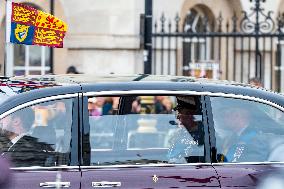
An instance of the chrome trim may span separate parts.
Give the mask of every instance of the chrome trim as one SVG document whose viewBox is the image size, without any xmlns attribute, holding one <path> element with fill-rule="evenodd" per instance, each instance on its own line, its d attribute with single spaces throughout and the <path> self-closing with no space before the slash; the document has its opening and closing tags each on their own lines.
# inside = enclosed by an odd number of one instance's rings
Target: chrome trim
<svg viewBox="0 0 284 189">
<path fill-rule="evenodd" d="M 178 164 L 169 164 L 165 163 L 161 164 L 152 164 L 134 165 L 136 164 L 130 165 L 111 165 L 93 166 L 80 166 L 80 168 L 85 169 L 97 169 L 108 168 L 111 170 L 115 170 L 119 168 L 130 168 L 149 167 L 167 167 L 186 166 L 205 166 L 224 165 L 258 165 L 262 164 L 265 165 L 284 164 L 284 162 L 241 162 L 237 163 L 198 163 Z"/>
<path fill-rule="evenodd" d="M 95 169 L 108 168 L 112 169 L 117 168 L 128 168 L 151 167 L 168 167 L 185 166 L 206 166 L 204 165 L 210 166 L 213 164 L 209 163 L 196 163 L 180 164 L 172 164 L 163 163 L 159 164 L 142 164 L 138 165 L 134 164 L 130 165 L 110 165 L 94 166 L 80 166 L 80 168 L 85 169 Z"/>
<path fill-rule="evenodd" d="M 53 100 L 63 99 L 68 98 L 78 97 L 78 93 L 74 93 L 76 94 L 68 94 L 52 96 L 42 98 L 38 99 L 28 102 L 25 103 L 15 107 L 0 115 L 0 119 L 1 119 L 10 114 L 14 112 L 29 106 L 33 106 L 32 105 L 48 101 Z"/>
<path fill-rule="evenodd" d="M 197 166 L 226 165 L 258 165 L 262 164 L 269 165 L 280 164 L 284 164 L 284 162 L 241 162 L 237 163 L 198 163 L 178 164 L 165 164 L 167 163 L 159 164 L 152 164 L 134 165 L 136 164 L 130 165 L 112 165 L 92 166 L 80 166 L 80 168 L 85 169 L 89 168 L 92 169 L 111 168 L 109 169 L 122 168 L 129 168 L 138 167 L 136 168 L 143 167 L 167 167 L 186 166 Z M 54 169 L 60 170 L 78 169 L 79 171 L 79 166 L 63 166 L 47 167 L 43 167 L 36 166 L 32 167 L 15 167 L 10 168 L 11 170 L 16 171 L 30 171 L 49 170 L 56 170 Z"/>
<path fill-rule="evenodd" d="M 14 167 L 10 168 L 11 170 L 18 171 L 32 171 L 43 170 L 47 170 L 62 169 L 66 170 L 67 169 L 78 169 L 79 171 L 79 166 L 61 166 L 45 167 L 36 166 L 32 166 L 30 167 Z"/>
<path fill-rule="evenodd" d="M 70 182 L 43 182 L 42 184 L 41 182 L 39 186 L 45 188 L 69 188 L 71 186 Z"/>
<path fill-rule="evenodd" d="M 117 187 L 121 187 L 121 182 L 112 182 L 106 181 L 103 181 L 99 182 L 92 182 L 92 187 L 97 188 L 106 188 Z"/>
<path fill-rule="evenodd" d="M 215 97 L 227 97 L 254 101 L 267 104 L 272 106 L 282 111 L 284 111 L 284 107 L 270 101 L 256 97 L 242 95 L 238 95 L 230 93 L 216 93 L 208 92 L 188 91 L 177 91 L 157 90 L 132 90 L 130 91 L 111 91 L 91 92 L 87 92 L 82 94 L 85 96 L 90 96 L 109 95 L 117 95 L 136 94 L 165 94 L 178 95 L 176 94 L 183 95 L 205 95 Z"/>
<path fill-rule="evenodd" d="M 261 165 L 259 164 L 265 165 L 270 164 L 268 165 L 279 164 L 284 164 L 284 162 L 244 162 L 232 163 L 228 162 L 230 163 L 212 163 L 213 167 L 215 165 Z"/>
</svg>

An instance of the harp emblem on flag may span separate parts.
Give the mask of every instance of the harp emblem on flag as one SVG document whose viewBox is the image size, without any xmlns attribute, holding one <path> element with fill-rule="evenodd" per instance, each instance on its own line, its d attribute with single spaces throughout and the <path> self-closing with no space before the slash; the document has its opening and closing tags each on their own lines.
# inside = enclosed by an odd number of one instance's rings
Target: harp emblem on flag
<svg viewBox="0 0 284 189">
<path fill-rule="evenodd" d="M 18 23 L 15 29 L 15 36 L 18 41 L 21 42 L 25 41 L 26 37 L 27 39 L 29 28 L 30 26 L 23 25 L 19 24 Z"/>
</svg>

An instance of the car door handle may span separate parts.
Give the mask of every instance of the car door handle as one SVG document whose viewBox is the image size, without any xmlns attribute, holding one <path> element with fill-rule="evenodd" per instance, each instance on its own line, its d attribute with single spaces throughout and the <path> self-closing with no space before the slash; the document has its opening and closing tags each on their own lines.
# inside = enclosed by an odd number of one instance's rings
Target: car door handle
<svg viewBox="0 0 284 189">
<path fill-rule="evenodd" d="M 65 188 L 71 187 L 69 186 L 71 185 L 70 182 L 43 182 L 45 183 L 40 183 L 40 187 L 49 188 L 62 188 L 60 187 Z"/>
<path fill-rule="evenodd" d="M 115 187 L 119 187 L 121 186 L 121 182 L 114 182 L 103 181 L 99 182 L 92 182 L 92 187 L 96 188 L 100 188 Z"/>
</svg>

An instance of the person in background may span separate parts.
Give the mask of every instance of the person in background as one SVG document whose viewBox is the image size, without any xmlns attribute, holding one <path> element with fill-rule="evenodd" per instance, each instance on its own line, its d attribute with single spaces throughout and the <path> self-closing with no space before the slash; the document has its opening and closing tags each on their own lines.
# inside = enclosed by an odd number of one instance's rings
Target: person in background
<svg viewBox="0 0 284 189">
<path fill-rule="evenodd" d="M 134 114 L 139 114 L 141 111 L 141 98 L 137 97 L 132 103 L 131 113 Z"/>
<path fill-rule="evenodd" d="M 256 77 L 252 78 L 249 79 L 249 84 L 259 87 L 263 87 L 263 85 L 260 79 Z"/>
<path fill-rule="evenodd" d="M 118 110 L 119 103 L 120 99 L 119 97 L 112 97 L 113 105 L 112 109 L 113 107 L 113 114 L 115 114 Z"/>
<path fill-rule="evenodd" d="M 156 114 L 160 114 L 161 112 L 165 111 L 165 107 L 164 107 L 162 102 L 165 97 L 166 96 L 157 96 L 156 95 L 154 104 L 155 106 L 155 112 Z"/>
<path fill-rule="evenodd" d="M 172 101 L 167 97 L 162 100 L 163 109 L 165 109 L 160 113 L 167 114 L 171 114 L 172 113 L 173 105 Z"/>
<path fill-rule="evenodd" d="M 80 74 L 80 72 L 78 72 L 75 66 L 69 66 L 67 69 L 66 74 Z"/>
<path fill-rule="evenodd" d="M 102 114 L 102 104 L 100 102 L 103 100 L 99 98 L 102 98 L 100 97 L 92 97 L 94 98 L 89 98 L 88 101 L 88 106 L 89 116 L 101 116 Z"/>
<path fill-rule="evenodd" d="M 107 97 L 106 99 L 105 97 L 105 101 L 102 107 L 102 114 L 105 115 L 110 115 L 112 114 L 112 110 L 113 102 L 111 97 Z"/>
</svg>

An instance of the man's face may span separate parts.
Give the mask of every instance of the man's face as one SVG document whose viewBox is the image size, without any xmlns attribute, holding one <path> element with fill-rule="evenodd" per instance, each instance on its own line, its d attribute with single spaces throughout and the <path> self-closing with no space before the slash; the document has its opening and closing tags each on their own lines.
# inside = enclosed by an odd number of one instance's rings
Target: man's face
<svg viewBox="0 0 284 189">
<path fill-rule="evenodd" d="M 11 133 L 20 134 L 25 132 L 22 126 L 22 122 L 20 118 L 18 117 L 9 115 L 4 118 L 0 120 L 1 126 L 1 128 L 2 132 L 7 134 L 8 135 L 13 134 Z"/>
<path fill-rule="evenodd" d="M 232 108 L 223 111 L 223 118 L 225 126 L 229 128 L 230 129 L 235 132 L 239 132 L 239 131 L 244 129 L 248 124 L 249 118 L 248 114 L 249 114 L 245 109 L 237 108 Z"/>
<path fill-rule="evenodd" d="M 258 87 L 262 87 L 262 84 L 258 82 L 251 82 L 250 84 Z"/>
<path fill-rule="evenodd" d="M 190 128 L 195 126 L 195 121 L 194 119 L 195 111 L 189 109 L 183 108 L 182 108 L 178 110 L 177 118 L 178 118 L 182 125 L 183 125 L 187 128 Z"/>
<path fill-rule="evenodd" d="M 9 116 L 7 116 L 0 120 L 1 125 L 1 129 L 4 130 L 9 130 L 9 128 L 12 124 L 12 118 L 9 114 Z"/>
</svg>

